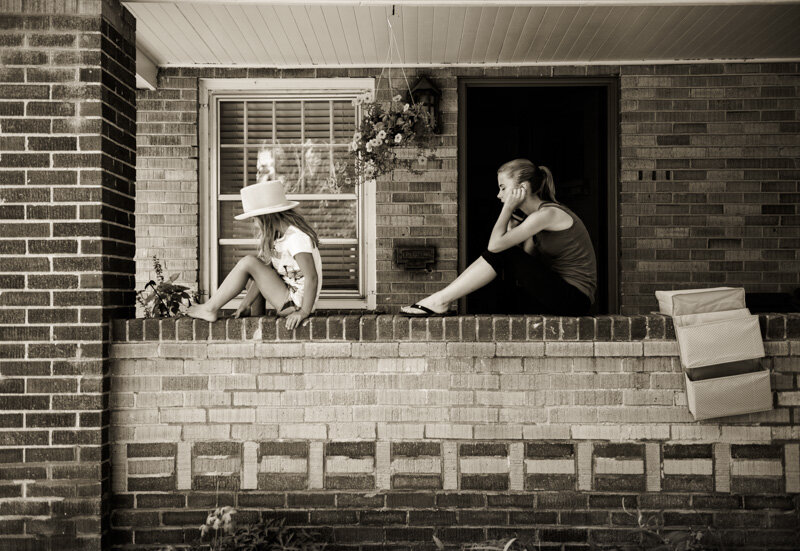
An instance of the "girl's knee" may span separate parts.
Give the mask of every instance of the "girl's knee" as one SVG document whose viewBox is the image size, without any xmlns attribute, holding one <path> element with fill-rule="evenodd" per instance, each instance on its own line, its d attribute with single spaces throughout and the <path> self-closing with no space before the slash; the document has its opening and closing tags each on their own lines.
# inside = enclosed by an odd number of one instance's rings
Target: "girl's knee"
<svg viewBox="0 0 800 551">
<path fill-rule="evenodd" d="M 247 269 L 255 265 L 255 263 L 259 263 L 261 261 L 254 255 L 246 255 L 239 260 L 238 264 L 243 268 Z"/>
</svg>

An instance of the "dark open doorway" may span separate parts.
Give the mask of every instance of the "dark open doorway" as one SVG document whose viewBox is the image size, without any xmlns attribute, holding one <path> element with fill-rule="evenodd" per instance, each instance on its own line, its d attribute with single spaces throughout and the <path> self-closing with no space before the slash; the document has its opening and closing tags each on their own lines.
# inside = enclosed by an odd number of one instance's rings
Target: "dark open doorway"
<svg viewBox="0 0 800 551">
<path fill-rule="evenodd" d="M 617 84 L 615 79 L 585 79 L 520 79 L 508 80 L 464 79 L 459 82 L 459 268 L 460 272 L 484 251 L 501 206 L 497 197 L 497 168 L 505 162 L 521 156 L 551 168 L 556 185 L 556 198 L 570 208 L 581 218 L 591 235 L 597 259 L 598 281 L 596 300 L 591 314 L 618 313 L 616 224 L 616 98 Z M 461 300 L 458 311 L 471 314 L 499 312 L 497 284 L 493 283 Z"/>
</svg>

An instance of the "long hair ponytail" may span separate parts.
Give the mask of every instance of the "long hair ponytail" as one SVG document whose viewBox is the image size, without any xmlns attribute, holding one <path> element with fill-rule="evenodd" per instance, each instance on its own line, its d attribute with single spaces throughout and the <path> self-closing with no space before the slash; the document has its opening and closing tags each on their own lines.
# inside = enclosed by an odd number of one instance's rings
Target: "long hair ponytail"
<svg viewBox="0 0 800 551">
<path fill-rule="evenodd" d="M 537 172 L 540 177 L 538 196 L 544 201 L 557 202 L 555 195 L 555 188 L 553 176 L 549 168 L 545 166 L 539 166 Z M 532 182 L 532 186 L 536 187 L 538 185 Z"/>
<path fill-rule="evenodd" d="M 315 247 L 319 248 L 319 239 L 317 234 L 300 213 L 292 209 L 285 211 L 262 215 L 254 217 L 257 228 L 257 238 L 259 242 L 258 257 L 264 260 L 268 260 L 271 254 L 276 239 L 282 227 L 287 227 L 293 225 L 310 237 Z"/>
<path fill-rule="evenodd" d="M 531 185 L 531 192 L 537 195 L 544 201 L 556 202 L 554 180 L 551 172 L 547 166 L 537 166 L 528 159 L 520 158 L 504 163 L 498 170 L 498 174 L 505 174 L 516 184 L 527 180 Z"/>
</svg>

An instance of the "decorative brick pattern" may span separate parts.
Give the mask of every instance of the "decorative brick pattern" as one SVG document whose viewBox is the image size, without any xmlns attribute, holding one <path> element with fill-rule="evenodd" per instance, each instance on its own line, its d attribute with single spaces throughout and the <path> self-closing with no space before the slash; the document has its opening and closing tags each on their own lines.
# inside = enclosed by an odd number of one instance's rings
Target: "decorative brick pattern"
<svg viewBox="0 0 800 551">
<path fill-rule="evenodd" d="M 208 491 L 225 490 L 233 490 L 241 487 L 241 477 L 243 461 L 243 454 L 242 443 L 236 442 L 195 442 L 192 448 L 192 490 Z"/>
<path fill-rule="evenodd" d="M 508 445 L 504 443 L 492 443 L 478 443 L 460 444 L 459 449 L 459 470 L 461 477 L 460 488 L 467 490 L 509 490 L 510 466 Z"/>
<path fill-rule="evenodd" d="M 258 448 L 257 462 L 258 466 L 258 488 L 264 490 L 291 490 L 304 489 L 308 487 L 309 455 L 309 447 L 307 442 L 274 442 L 272 443 L 261 443 Z"/>
<path fill-rule="evenodd" d="M 644 491 L 646 487 L 644 458 L 645 446 L 641 444 L 617 444 L 612 443 L 594 446 L 594 477 L 593 484 L 596 489 L 607 491 Z"/>
<path fill-rule="evenodd" d="M 393 489 L 443 489 L 442 477 L 443 462 L 442 457 L 442 446 L 440 442 L 391 442 L 391 485 Z"/>
<path fill-rule="evenodd" d="M 664 490 L 669 491 L 702 492 L 714 492 L 714 471 L 713 448 L 711 444 L 676 444 L 664 446 Z"/>
<path fill-rule="evenodd" d="M 783 460 L 784 453 L 783 446 L 777 444 L 765 445 L 751 445 L 733 444 L 731 448 L 731 491 L 736 493 L 749 494 L 765 493 L 770 494 L 781 493 L 785 487 Z"/>
<path fill-rule="evenodd" d="M 325 447 L 325 489 L 339 489 L 360 490 L 371 489 L 375 487 L 375 442 L 328 442 Z"/>
<path fill-rule="evenodd" d="M 576 467 L 574 445 L 571 441 L 530 442 L 483 442 L 461 443 L 455 448 L 462 471 L 460 487 L 447 491 L 431 487 L 401 484 L 387 491 L 362 493 L 357 489 L 327 488 L 319 493 L 293 492 L 291 488 L 204 492 L 193 492 L 185 508 L 183 495 L 158 493 L 142 488 L 117 495 L 117 502 L 129 505 L 117 509 L 113 518 L 117 542 L 163 541 L 173 527 L 182 527 L 185 533 L 173 543 L 189 542 L 207 507 L 224 503 L 236 506 L 242 519 L 263 514 L 286 519 L 289 524 L 313 528 L 330 544 L 347 548 L 370 543 L 424 545 L 433 534 L 452 543 L 482 540 L 489 533 L 507 537 L 538 534 L 540 543 L 554 543 L 623 542 L 635 535 L 630 510 L 639 507 L 646 515 L 659 513 L 668 527 L 712 523 L 731 548 L 739 548 L 755 539 L 763 540 L 769 549 L 790 549 L 794 542 L 788 535 L 795 529 L 793 501 L 773 485 L 730 493 L 715 493 L 704 486 L 643 492 L 643 444 L 586 442 L 594 459 L 592 486 L 579 493 L 574 486 Z M 663 473 L 663 481 L 685 474 L 714 477 L 710 445 L 657 443 L 647 459 L 659 458 L 651 469 Z M 439 453 L 448 443 L 436 441 L 399 441 L 391 443 L 392 469 L 428 473 L 442 468 Z M 734 469 L 760 476 L 765 473 L 788 482 L 794 474 L 781 469 L 780 461 L 767 467 L 758 462 L 769 461 L 780 452 L 792 453 L 797 444 L 734 446 Z M 368 467 L 355 461 L 369 457 L 376 442 L 327 442 L 326 461 L 326 479 L 347 472 L 355 485 Z M 305 462 L 284 462 L 287 457 L 300 458 L 309 450 L 305 442 L 259 442 L 259 454 L 271 470 L 301 472 Z M 510 493 L 501 488 L 511 455 L 508 450 L 519 444 L 525 448 L 524 477 L 535 487 L 543 475 L 559 477 L 548 488 L 528 488 Z M 141 471 L 141 456 L 172 451 L 160 443 L 129 448 L 128 469 Z M 211 444 L 200 452 L 226 455 L 233 450 L 229 445 Z M 218 475 L 225 482 L 230 474 L 221 471 Z M 227 461 L 221 455 L 213 455 L 216 461 Z M 207 474 L 207 466 L 194 463 Z"/>
<path fill-rule="evenodd" d="M 177 445 L 166 443 L 150 443 L 148 444 L 127 444 L 127 488 L 129 492 L 169 492 L 176 490 L 176 465 Z"/>
<path fill-rule="evenodd" d="M 526 449 L 525 472 L 527 473 L 525 490 L 576 490 L 577 470 L 575 460 L 575 446 L 571 443 L 526 443 Z"/>
</svg>

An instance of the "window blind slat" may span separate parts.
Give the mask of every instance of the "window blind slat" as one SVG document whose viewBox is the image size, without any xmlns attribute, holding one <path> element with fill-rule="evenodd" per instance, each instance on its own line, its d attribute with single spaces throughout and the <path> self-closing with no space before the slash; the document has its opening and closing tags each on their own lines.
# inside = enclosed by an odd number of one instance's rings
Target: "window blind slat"
<svg viewBox="0 0 800 551">
<path fill-rule="evenodd" d="M 276 140 L 282 143 L 301 143 L 302 135 L 301 129 L 302 119 L 302 113 L 301 102 L 297 101 L 281 101 L 275 103 L 276 113 Z"/>
<path fill-rule="evenodd" d="M 220 194 L 233 193 L 239 194 L 244 181 L 244 151 L 237 148 L 224 148 L 220 149 L 219 180 Z"/>
<path fill-rule="evenodd" d="M 323 289 L 358 291 L 359 275 L 359 262 L 357 246 L 350 245 L 324 244 L 320 248 L 320 253 L 323 269 Z"/>
<path fill-rule="evenodd" d="M 253 220 L 249 219 L 241 220 L 235 220 L 234 216 L 241 214 L 243 209 L 240 201 L 221 201 L 219 204 L 219 211 L 220 221 L 218 234 L 220 239 L 252 239 L 256 238 L 256 228 Z"/>
<path fill-rule="evenodd" d="M 273 102 L 248 102 L 247 107 L 248 119 L 247 123 L 248 133 L 248 143 L 252 144 L 257 143 L 271 143 L 273 140 Z"/>
<path fill-rule="evenodd" d="M 357 201 L 323 201 L 302 201 L 297 208 L 321 239 L 328 238 L 356 239 L 357 235 Z M 240 201 L 220 201 L 219 206 L 219 231 L 218 235 L 220 239 L 254 239 L 256 235 L 254 224 L 250 219 L 235 220 L 234 216 L 242 213 L 243 209 Z"/>
<path fill-rule="evenodd" d="M 221 101 L 220 104 L 220 121 L 219 125 L 220 137 L 220 143 L 225 144 L 242 144 L 244 140 L 244 102 Z"/>
<path fill-rule="evenodd" d="M 304 120 L 305 130 L 304 134 L 306 141 L 310 139 L 315 143 L 326 143 L 330 142 L 330 101 L 321 102 L 317 101 L 308 101 L 304 103 Z"/>
<path fill-rule="evenodd" d="M 304 217 L 321 238 L 348 238 L 352 239 L 357 237 L 357 228 L 356 223 L 358 218 L 357 201 L 310 201 L 302 201 L 298 208 Z"/>
<path fill-rule="evenodd" d="M 334 139 L 336 143 L 349 143 L 355 131 L 355 107 L 348 101 L 333 101 L 333 108 Z"/>
</svg>

